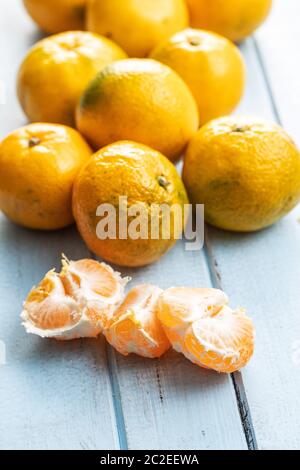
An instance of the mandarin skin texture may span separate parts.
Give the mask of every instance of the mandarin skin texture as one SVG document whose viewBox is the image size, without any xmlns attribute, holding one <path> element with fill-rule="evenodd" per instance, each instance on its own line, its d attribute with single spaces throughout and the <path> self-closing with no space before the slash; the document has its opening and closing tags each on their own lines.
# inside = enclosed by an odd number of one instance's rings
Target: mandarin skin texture
<svg viewBox="0 0 300 470">
<path fill-rule="evenodd" d="M 71 204 L 73 183 L 80 169 L 90 158 L 92 151 L 81 135 L 75 130 L 65 126 L 40 123 L 35 123 L 19 129 L 13 132 L 4 139 L 0 145 L 0 208 L 9 219 L 16 223 L 28 228 L 46 230 L 53 230 L 62 228 L 74 223 Z"/>
<path fill-rule="evenodd" d="M 85 17 L 86 7 L 88 0 L 23 0 L 24 5 L 31 17 L 43 31 L 49 34 L 54 34 L 66 31 L 85 30 Z"/>
<path fill-rule="evenodd" d="M 243 58 L 237 47 L 227 39 L 211 32 L 189 28 L 176 34 L 160 45 L 151 53 L 151 57 L 167 65 L 180 75 L 192 92 L 198 106 L 201 125 L 215 118 L 229 114 L 234 110 L 240 101 L 245 87 L 245 66 Z"/>
<path fill-rule="evenodd" d="M 184 186 L 173 164 L 165 157 L 159 153 L 143 145 L 127 141 L 121 141 L 105 147 L 95 154 L 83 168 L 75 181 L 73 195 L 73 211 L 80 233 L 90 250 L 103 259 L 114 264 L 131 267 L 142 266 L 155 262 L 170 249 L 181 235 L 188 213 L 184 216 L 183 205 L 189 203 Z M 170 206 L 175 205 L 171 211 L 170 224 L 170 232 L 164 239 L 162 229 L 163 217 L 155 217 L 155 209 L 152 204 Z M 130 224 L 136 222 L 139 214 L 132 214 L 127 216 L 126 210 L 119 198 L 127 196 L 128 210 L 133 206 L 142 212 L 141 224 L 143 228 L 137 227 L 133 236 L 129 236 Z M 116 219 L 106 228 L 107 217 L 100 217 L 98 210 L 104 204 L 109 204 L 115 209 Z M 122 216 L 128 224 L 128 230 L 121 236 L 118 229 Z M 104 233 L 112 226 L 117 228 L 116 232 L 107 237 Z M 104 226 L 101 232 L 99 225 L 102 221 Z M 153 227 L 157 236 L 151 236 Z M 135 237 L 140 232 L 145 235 Z M 146 227 L 147 233 L 143 232 Z M 122 211 L 120 215 L 120 204 Z M 154 223 L 151 219 L 152 214 Z"/>
<path fill-rule="evenodd" d="M 192 203 L 205 204 L 205 218 L 208 223 L 217 227 L 229 230 L 246 232 L 259 230 L 273 224 L 291 211 L 298 203 L 300 199 L 300 153 L 295 144 L 285 131 L 279 126 L 254 117 L 236 116 L 221 118 L 210 122 L 201 128 L 191 141 L 186 152 L 183 171 L 183 179 Z"/>
<path fill-rule="evenodd" d="M 188 11 L 184 0 L 128 0 L 124 1 L 116 0 L 90 0 L 87 10 L 87 18 L 86 25 L 88 30 L 101 34 L 108 37 L 117 43 L 127 52 L 130 57 L 146 57 L 150 51 L 162 41 L 178 31 L 182 30 L 188 26 Z"/>
<path fill-rule="evenodd" d="M 40 121 L 58 123 L 71 126 L 75 126 L 75 110 L 82 93 L 92 78 L 107 65 L 115 60 L 126 58 L 126 54 L 118 46 L 108 39 L 92 33 L 78 31 L 59 34 L 38 42 L 28 53 L 20 67 L 17 80 L 17 90 L 20 103 L 25 113 L 30 121 Z"/>
<path fill-rule="evenodd" d="M 220 34 L 235 42 L 240 42 L 253 33 L 265 20 L 270 12 L 272 4 L 272 0 L 186 0 L 190 14 L 190 23 L 192 27 L 206 29 Z"/>
<path fill-rule="evenodd" d="M 190 139 L 195 133 L 199 126 L 199 117 L 196 103 L 189 89 L 182 79 L 170 68 L 156 61 L 148 59 L 128 59 L 115 62 L 105 68 L 94 78 L 85 91 L 77 108 L 76 119 L 77 128 L 96 150 L 119 140 L 132 140 L 149 146 L 157 150 L 173 161 L 180 157 Z"/>
</svg>

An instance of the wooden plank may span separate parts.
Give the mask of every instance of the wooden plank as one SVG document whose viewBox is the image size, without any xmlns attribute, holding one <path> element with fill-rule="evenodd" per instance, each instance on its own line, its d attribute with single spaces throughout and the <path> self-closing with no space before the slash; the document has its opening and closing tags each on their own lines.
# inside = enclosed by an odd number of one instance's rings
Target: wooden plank
<svg viewBox="0 0 300 470">
<path fill-rule="evenodd" d="M 299 315 L 300 301 L 299 287 L 300 267 L 300 227 L 299 223 L 300 211 L 298 207 L 286 218 L 271 228 L 255 234 L 232 234 L 210 228 L 207 243 L 209 250 L 211 265 L 216 277 L 232 299 L 233 304 L 241 304 L 247 307 L 255 322 L 257 330 L 256 353 L 251 363 L 242 373 L 259 449 L 297 449 L 300 445 L 300 405 L 299 401 L 300 379 L 299 369 L 300 333 L 300 319 Z M 283 122 L 297 139 L 296 126 L 293 120 L 298 110 L 299 86 L 296 62 L 294 58 L 299 52 L 297 42 L 291 41 L 291 36 L 288 31 L 298 30 L 297 16 L 292 8 L 299 2 L 291 0 L 276 2 L 273 16 L 259 34 L 259 46 L 263 51 L 263 58 L 268 64 L 267 71 L 262 69 L 262 58 L 256 44 L 250 40 L 244 51 L 248 64 L 249 80 L 248 93 L 240 110 L 253 114 L 261 115 L 274 121 L 281 114 Z M 274 98 L 266 80 L 270 75 L 275 92 Z"/>
<path fill-rule="evenodd" d="M 112 351 L 115 358 L 115 367 L 119 386 L 129 449 L 247 449 L 233 387 L 230 377 L 203 370 L 190 363 L 182 356 L 174 352 L 169 352 L 159 360 L 148 360 L 133 356 L 125 358 Z M 200 286 L 210 286 L 211 282 L 203 252 L 189 252 L 185 251 L 183 242 L 178 242 L 177 246 L 164 258 L 150 267 L 134 271 L 129 270 L 126 274 L 134 276 L 133 284 L 148 282 L 157 284 L 164 288 L 183 285 Z"/>
<path fill-rule="evenodd" d="M 107 368 L 106 349 L 104 341 L 86 340 L 64 343 L 43 340 L 26 334 L 20 323 L 20 314 L 22 302 L 32 285 L 37 283 L 49 268 L 59 265 L 60 252 L 65 252 L 68 257 L 76 259 L 89 255 L 74 228 L 50 234 L 35 232 L 23 229 L 12 224 L 1 215 L 0 220 L 0 270 L 1 274 L 0 291 L 0 339 L 4 342 L 6 350 L 6 365 L 0 365 L 0 449 L 83 449 L 119 448 L 110 378 Z M 29 46 L 36 37 L 35 28 L 26 16 L 16 0 L 3 0 L 0 22 L 0 44 L 6 48 L 1 50 L 1 65 L 0 78 L 6 85 L 6 96 L 0 105 L 1 138 L 10 130 L 25 123 L 24 117 L 20 111 L 15 96 L 15 77 L 18 64 Z"/>
<path fill-rule="evenodd" d="M 267 79 L 270 83 L 270 92 L 274 99 L 275 108 L 279 119 L 297 142 L 300 146 L 299 120 L 300 98 L 299 73 L 300 73 L 300 30 L 299 26 L 300 10 L 300 4 L 299 0 L 277 0 L 274 4 L 273 12 L 271 18 L 261 30 L 257 33 L 257 41 L 263 64 L 266 70 Z"/>
</svg>

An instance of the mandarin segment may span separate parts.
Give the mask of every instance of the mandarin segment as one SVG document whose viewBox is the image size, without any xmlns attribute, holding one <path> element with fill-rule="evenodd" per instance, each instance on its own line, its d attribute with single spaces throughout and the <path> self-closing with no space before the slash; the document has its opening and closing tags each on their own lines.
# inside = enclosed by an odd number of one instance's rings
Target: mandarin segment
<svg viewBox="0 0 300 470">
<path fill-rule="evenodd" d="M 229 373 L 239 370 L 247 364 L 253 354 L 255 333 L 253 324 L 242 309 L 233 310 L 227 305 L 228 297 L 222 291 L 214 289 L 180 288 L 170 288 L 160 296 L 158 316 L 174 349 L 182 353 L 191 361 L 202 367 L 215 370 L 219 372 Z"/>
<path fill-rule="evenodd" d="M 209 311 L 215 312 L 219 310 L 223 305 L 228 303 L 228 298 L 226 294 L 220 290 L 211 288 L 187 288 L 176 287 L 167 289 L 161 296 L 159 303 L 160 307 L 160 311 L 159 315 L 162 323 L 169 327 L 180 327 L 191 324 L 194 321 L 201 315 Z"/>
<path fill-rule="evenodd" d="M 101 332 L 110 319 L 117 305 L 122 301 L 125 286 L 129 279 L 127 278 L 122 279 L 119 273 L 114 272 L 111 267 L 93 260 L 68 261 L 65 257 L 62 262 L 63 266 L 61 272 L 57 273 L 53 270 L 48 273 L 38 286 L 32 289 L 24 303 L 23 311 L 21 315 L 26 331 L 40 336 L 65 340 L 83 337 L 96 337 Z"/>
<path fill-rule="evenodd" d="M 105 331 L 105 335 L 110 344 L 116 348 L 121 354 L 126 355 L 134 353 L 144 357 L 152 358 L 159 357 L 163 354 L 170 348 L 170 344 L 159 321 L 157 316 L 158 300 L 162 292 L 160 288 L 150 285 L 141 285 L 132 289 L 128 294 L 124 301 L 114 314 L 109 326 Z"/>
<path fill-rule="evenodd" d="M 63 268 L 60 275 L 63 282 L 72 296 L 84 304 L 86 314 L 90 321 L 100 327 L 102 331 L 105 328 L 117 305 L 122 301 L 124 293 L 124 289 L 130 278 L 122 278 L 119 273 L 115 271 L 108 265 L 91 259 L 87 259 L 76 261 L 70 261 L 63 259 Z"/>
<path fill-rule="evenodd" d="M 61 275 L 63 278 L 68 279 L 73 284 L 76 290 L 76 285 L 85 290 L 89 290 L 91 294 L 96 295 L 100 298 L 100 297 L 105 301 L 113 303 L 120 298 L 120 292 L 123 291 L 123 287 L 126 283 L 128 278 L 127 277 L 125 283 L 119 273 L 115 272 L 110 266 L 104 263 L 100 263 L 95 260 L 87 259 L 76 261 L 69 261 L 65 259 L 63 261 L 63 267 Z"/>
<path fill-rule="evenodd" d="M 21 315 L 26 331 L 44 337 L 66 340 L 83 337 L 96 337 L 102 331 L 107 340 L 117 351 L 126 356 L 132 353 L 149 358 L 158 358 L 171 347 L 182 353 L 191 361 L 201 367 L 224 373 L 230 373 L 239 370 L 247 364 L 253 354 L 255 334 L 253 323 L 246 315 L 243 309 L 232 310 L 228 305 L 228 297 L 220 290 L 209 288 L 170 288 L 164 292 L 158 287 L 150 284 L 138 285 L 130 291 L 124 299 L 124 288 L 129 278 L 122 279 L 111 267 L 93 260 L 70 261 L 63 257 L 61 273 L 50 270 L 37 287 L 33 288 L 24 303 L 24 309 Z"/>
<path fill-rule="evenodd" d="M 255 337 L 253 324 L 242 309 L 233 310 L 228 307 L 224 307 L 217 315 L 204 318 L 198 320 L 190 326 L 186 333 L 184 340 L 184 353 L 188 359 L 202 367 L 212 369 L 218 372 L 231 373 L 241 369 L 249 362 L 254 350 L 254 341 Z"/>
<path fill-rule="evenodd" d="M 228 302 L 228 298 L 225 293 L 219 290 L 210 288 L 168 288 L 161 296 L 159 300 L 159 309 L 158 316 L 165 328 L 166 333 L 175 350 L 179 352 L 183 352 L 183 342 L 185 331 L 198 317 L 210 311 L 213 313 L 219 310 L 222 306 Z"/>
<path fill-rule="evenodd" d="M 44 330 L 58 329 L 75 324 L 79 317 L 79 314 L 75 303 L 72 298 L 65 296 L 64 285 L 56 272 L 52 270 L 46 274 L 45 278 L 41 281 L 39 285 L 30 292 L 24 306 L 24 310 L 27 311 L 28 319 L 35 327 Z"/>
</svg>

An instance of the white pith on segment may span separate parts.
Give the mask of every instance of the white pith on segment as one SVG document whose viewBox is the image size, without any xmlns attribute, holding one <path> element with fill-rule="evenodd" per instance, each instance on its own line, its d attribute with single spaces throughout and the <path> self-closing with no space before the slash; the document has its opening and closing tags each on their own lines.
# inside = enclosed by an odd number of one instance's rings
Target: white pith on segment
<svg viewBox="0 0 300 470">
<path fill-rule="evenodd" d="M 105 336 L 112 346 L 125 356 L 132 353 L 151 358 L 157 357 L 167 350 L 171 346 L 158 319 L 157 312 L 159 298 L 163 291 L 159 287 L 148 284 L 138 286 L 130 291 L 123 303 L 115 313 L 113 320 L 108 329 L 104 331 Z M 125 329 L 127 324 L 131 331 Z"/>
<path fill-rule="evenodd" d="M 174 349 L 182 353 L 192 362 L 202 367 L 211 369 L 221 372 L 232 372 L 240 369 L 246 365 L 253 353 L 255 336 L 254 326 L 251 319 L 247 317 L 244 309 L 239 308 L 234 310 L 229 307 L 227 295 L 221 291 L 216 289 L 170 288 L 162 294 L 159 304 L 159 318 Z"/>
<path fill-rule="evenodd" d="M 46 297 L 41 301 L 29 301 L 31 293 L 37 290 L 33 288 L 27 299 L 24 303 L 21 317 L 26 331 L 47 338 L 54 338 L 60 340 L 67 340 L 85 337 L 96 337 L 102 332 L 106 322 L 110 319 L 115 309 L 123 299 L 125 287 L 130 278 L 123 278 L 108 265 L 91 260 L 89 262 L 99 264 L 111 278 L 115 284 L 115 288 L 112 295 L 102 295 L 97 290 L 97 286 L 101 280 L 97 275 L 97 271 L 90 273 L 86 273 L 77 268 L 79 262 L 68 261 L 65 257 L 62 262 L 63 267 L 61 272 L 57 273 L 53 270 L 49 271 L 45 277 L 50 283 L 52 287 L 50 293 L 40 292 Z M 67 324 L 58 328 L 42 328 L 34 321 L 35 311 L 41 312 L 41 305 L 44 310 L 44 315 L 51 315 L 51 308 L 54 310 L 57 305 L 60 309 L 65 307 L 67 316 L 69 316 L 69 320 Z M 97 319 L 91 316 L 91 311 L 98 311 Z"/>
</svg>

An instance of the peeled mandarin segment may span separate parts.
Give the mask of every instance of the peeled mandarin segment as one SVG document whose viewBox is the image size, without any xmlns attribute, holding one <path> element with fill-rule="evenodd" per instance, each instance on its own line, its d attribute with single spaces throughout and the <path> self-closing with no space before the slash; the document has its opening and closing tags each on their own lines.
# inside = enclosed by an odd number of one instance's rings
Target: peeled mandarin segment
<svg viewBox="0 0 300 470">
<path fill-rule="evenodd" d="M 187 358 L 201 367 L 212 369 L 219 372 L 227 373 L 231 373 L 241 369 L 247 364 L 253 354 L 255 334 L 252 321 L 245 315 L 244 311 L 239 309 L 234 311 L 228 307 L 224 307 L 218 314 L 200 319 L 192 324 L 188 329 L 185 336 L 184 345 L 184 353 Z"/>
<path fill-rule="evenodd" d="M 234 311 L 227 306 L 228 298 L 225 293 L 217 289 L 185 288 L 172 288 L 167 290 L 160 296 L 158 316 L 169 340 L 175 350 L 184 354 L 188 359 L 202 367 L 222 372 L 233 372 L 245 366 L 253 354 L 254 344 L 254 328 L 252 322 L 245 314 L 243 310 Z"/>
<path fill-rule="evenodd" d="M 50 271 L 41 282 L 37 288 L 32 289 L 26 301 L 21 315 L 26 331 L 40 336 L 61 339 L 71 339 L 83 337 L 97 337 L 112 316 L 115 308 L 122 300 L 124 293 L 124 287 L 128 279 L 122 279 L 119 273 L 114 272 L 111 267 L 93 260 L 82 260 L 75 262 L 69 261 L 65 257 L 62 262 L 63 266 L 60 274 Z"/>
<path fill-rule="evenodd" d="M 92 323 L 104 329 L 111 318 L 116 307 L 122 301 L 124 294 L 124 288 L 130 278 L 123 278 L 108 265 L 104 263 L 100 263 L 91 259 L 85 259 L 74 262 L 72 261 L 63 260 L 63 268 L 61 276 L 65 285 L 73 297 L 77 298 L 79 302 L 84 302 L 85 310 L 86 315 Z"/>
<path fill-rule="evenodd" d="M 168 328 L 186 328 L 193 322 L 209 312 L 217 311 L 219 308 L 228 303 L 228 298 L 226 294 L 220 290 L 211 288 L 178 288 L 174 287 L 166 290 L 161 296 L 159 302 L 159 318 L 163 325 Z"/>
<path fill-rule="evenodd" d="M 159 307 L 158 316 L 164 328 L 166 334 L 174 349 L 178 352 L 183 353 L 184 347 L 183 348 L 185 334 L 188 327 L 195 321 L 205 315 L 218 311 L 222 306 L 228 302 L 228 298 L 225 293 L 219 290 L 211 288 L 169 288 L 161 296 L 159 300 Z"/>
<path fill-rule="evenodd" d="M 184 340 L 184 335 L 185 331 L 181 329 L 177 328 L 164 328 L 165 332 L 166 335 L 174 350 L 180 353 L 183 353 L 184 347 L 183 348 Z"/>
<path fill-rule="evenodd" d="M 157 317 L 157 309 L 158 299 L 162 292 L 158 287 L 150 285 L 141 285 L 131 290 L 128 294 L 124 301 L 116 311 L 108 327 L 104 333 L 109 343 L 118 350 L 121 354 L 126 355 L 134 353 L 144 357 L 154 358 L 159 357 L 170 348 L 170 344 Z"/>
<path fill-rule="evenodd" d="M 122 279 L 119 273 L 115 272 L 110 266 L 104 263 L 100 263 L 91 259 L 87 259 L 74 262 L 64 261 L 64 274 L 74 281 L 72 282 L 78 285 L 78 278 L 80 283 L 80 288 L 87 289 L 92 293 L 102 298 L 106 301 L 120 301 L 120 293 L 128 281 L 128 278 Z"/>
<path fill-rule="evenodd" d="M 38 328 L 45 330 L 62 328 L 75 323 L 78 318 L 78 314 L 75 310 L 73 313 L 74 304 L 73 306 L 71 300 L 66 298 L 63 285 L 57 273 L 50 271 L 41 282 L 38 287 L 31 291 L 24 306 L 25 310 L 27 313 L 29 321 Z"/>
</svg>

